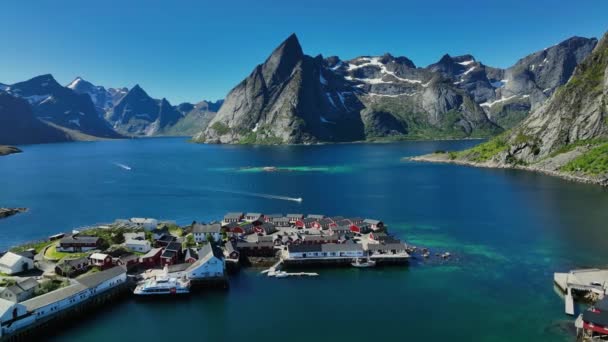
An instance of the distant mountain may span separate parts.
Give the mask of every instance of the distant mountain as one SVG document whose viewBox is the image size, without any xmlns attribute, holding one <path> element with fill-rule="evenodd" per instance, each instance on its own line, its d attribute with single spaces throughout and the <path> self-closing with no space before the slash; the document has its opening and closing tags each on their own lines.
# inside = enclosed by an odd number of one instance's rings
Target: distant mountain
<svg viewBox="0 0 608 342">
<path fill-rule="evenodd" d="M 68 141 L 72 140 L 70 135 L 61 130 L 51 126 L 43 122 L 36 118 L 29 103 L 26 100 L 15 97 L 5 92 L 0 92 L 0 145 L 17 145 Z"/>
<path fill-rule="evenodd" d="M 97 86 L 79 77 L 78 77 L 69 84 L 66 87 L 79 94 L 87 94 L 95 105 L 101 115 L 112 108 L 125 96 L 128 91 L 128 88 L 111 88 L 107 89 L 102 86 Z"/>
<path fill-rule="evenodd" d="M 90 136 L 105 138 L 114 138 L 121 137 L 98 114 L 93 103 L 88 95 L 78 94 L 70 89 L 62 86 L 56 82 L 52 75 L 42 75 L 33 78 L 27 81 L 16 83 L 9 86 L 4 90 L 12 95 L 28 101 L 32 107 L 34 114 L 39 118 L 66 129 L 83 133 Z"/>
<path fill-rule="evenodd" d="M 223 103 L 223 100 L 219 100 L 214 102 L 208 101 L 202 101 L 196 104 L 184 103 L 177 106 L 177 109 L 184 117 L 172 127 L 168 128 L 165 132 L 166 135 L 178 135 L 191 136 L 199 132 L 207 127 L 209 123 L 215 116 Z"/>
<path fill-rule="evenodd" d="M 570 67 L 582 56 L 578 54 L 563 53 L 564 47 L 559 45 L 553 50 L 549 49 L 530 56 L 520 61 L 510 74 L 524 76 L 507 76 L 508 80 L 521 79 L 533 80 L 536 86 L 532 87 L 529 81 L 522 82 L 522 86 L 530 86 L 533 92 L 539 90 L 546 93 L 555 90 L 549 100 L 536 108 L 533 113 L 517 126 L 485 143 L 464 151 L 420 157 L 419 160 L 455 162 L 488 167 L 515 167 L 555 174 L 572 179 L 586 181 L 608 185 L 608 32 L 589 54 L 571 71 Z M 566 47 L 574 45 L 580 46 L 581 41 L 576 38 L 565 42 Z M 559 63 L 552 64 L 548 63 L 553 58 L 560 59 Z M 540 68 L 550 68 L 554 71 L 544 73 Z M 555 88 L 561 81 L 568 79 L 565 85 Z"/>
<path fill-rule="evenodd" d="M 367 139 L 440 138 L 489 137 L 513 126 L 525 118 L 531 110 L 541 105 L 557 88 L 568 80 L 574 69 L 592 50 L 598 40 L 575 37 L 526 57 L 507 70 L 486 66 L 470 55 L 454 56 L 444 55 L 439 61 L 424 68 L 417 67 L 407 57 L 395 57 L 389 54 L 381 56 L 364 56 L 345 61 L 336 56 L 326 58 L 305 56 L 296 36 L 292 35 L 273 51 L 266 61 L 255 68 L 250 75 L 230 91 L 222 107 L 206 128 L 193 137 L 196 141 L 214 143 L 309 143 L 323 141 L 350 141 Z"/>
<path fill-rule="evenodd" d="M 183 118 L 183 115 L 165 99 L 158 100 L 152 98 L 137 84 L 106 114 L 106 118 L 118 132 L 129 135 L 140 135 L 149 136 L 161 134 L 166 130 L 176 124 L 179 120 Z"/>
</svg>

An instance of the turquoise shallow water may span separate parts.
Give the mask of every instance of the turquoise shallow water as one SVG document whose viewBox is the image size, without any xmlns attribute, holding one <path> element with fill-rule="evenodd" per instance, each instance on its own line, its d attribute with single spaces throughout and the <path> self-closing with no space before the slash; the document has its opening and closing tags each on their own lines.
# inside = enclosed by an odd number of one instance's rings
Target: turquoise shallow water
<svg viewBox="0 0 608 342">
<path fill-rule="evenodd" d="M 393 233 L 414 244 L 429 247 L 434 251 L 449 251 L 456 256 L 448 263 L 415 261 L 405 268 L 319 270 L 321 276 L 314 279 L 269 279 L 250 269 L 232 278 L 228 292 L 209 292 L 177 303 L 125 301 L 53 337 L 58 341 L 78 341 L 194 339 L 217 341 L 245 340 L 263 341 L 289 338 L 293 341 L 328 340 L 364 341 L 386 339 L 440 341 L 447 339 L 462 341 L 551 341 L 572 340 L 563 328 L 571 319 L 563 314 L 563 303 L 552 287 L 552 272 L 583 266 L 603 266 L 608 258 L 607 220 L 608 192 L 603 189 L 521 171 L 480 169 L 456 166 L 401 162 L 403 156 L 472 146 L 476 141 L 420 142 L 268 147 L 197 145 L 175 138 L 22 146 L 26 153 L 0 158 L 0 205 L 29 207 L 31 211 L 0 221 L 0 249 L 85 225 L 134 216 L 147 216 L 186 222 L 217 219 L 228 211 L 295 212 L 366 216 L 384 219 Z M 238 172 L 242 167 L 259 168 L 270 165 L 290 169 L 284 172 Z M 300 203 L 285 198 L 304 198 Z M 116 164 L 130 166 L 129 171 Z"/>
</svg>

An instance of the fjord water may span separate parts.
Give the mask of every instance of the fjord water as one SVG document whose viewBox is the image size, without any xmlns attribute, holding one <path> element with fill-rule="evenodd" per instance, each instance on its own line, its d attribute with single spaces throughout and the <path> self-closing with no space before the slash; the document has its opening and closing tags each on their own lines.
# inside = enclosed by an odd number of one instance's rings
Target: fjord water
<svg viewBox="0 0 608 342">
<path fill-rule="evenodd" d="M 402 157 L 442 150 L 462 149 L 478 143 L 474 141 L 410 142 L 387 144 L 350 144 L 280 147 L 195 145 L 178 138 L 149 139 L 23 146 L 25 153 L 0 158 L 0 205 L 30 207 L 28 212 L 0 221 L 0 249 L 87 225 L 136 216 L 175 220 L 180 224 L 218 219 L 227 211 L 294 212 L 381 218 L 389 225 L 391 232 L 412 244 L 429 247 L 435 252 L 450 251 L 456 257 L 448 262 L 414 260 L 409 267 L 370 269 L 322 269 L 318 278 L 300 279 L 269 279 L 250 268 L 231 278 L 229 291 L 203 293 L 178 302 L 121 301 L 53 337 L 58 341 L 159 340 L 196 339 L 214 341 L 248 340 L 259 341 L 286 339 L 293 341 L 381 340 L 386 339 L 412 340 L 555 341 L 573 339 L 568 330 L 573 320 L 563 314 L 563 303 L 552 287 L 552 273 L 576 267 L 605 265 L 607 258 L 608 191 L 598 187 L 567 182 L 559 179 L 521 171 L 481 169 L 449 165 L 427 164 L 400 161 Z M 262 172 L 262 166 L 285 167 L 283 172 Z M 302 203 L 272 196 L 303 198 Z"/>
</svg>

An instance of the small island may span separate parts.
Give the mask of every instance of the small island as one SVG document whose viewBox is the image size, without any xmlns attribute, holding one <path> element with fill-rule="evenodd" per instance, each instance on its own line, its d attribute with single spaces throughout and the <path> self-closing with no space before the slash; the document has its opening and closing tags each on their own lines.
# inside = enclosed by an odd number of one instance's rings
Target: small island
<svg viewBox="0 0 608 342">
<path fill-rule="evenodd" d="M 12 146 L 0 145 L 0 156 L 3 156 L 15 153 L 20 153 L 23 151 L 18 148 Z"/>
<path fill-rule="evenodd" d="M 21 213 L 27 211 L 27 208 L 0 208 L 0 219 L 15 215 L 19 213 Z"/>
</svg>

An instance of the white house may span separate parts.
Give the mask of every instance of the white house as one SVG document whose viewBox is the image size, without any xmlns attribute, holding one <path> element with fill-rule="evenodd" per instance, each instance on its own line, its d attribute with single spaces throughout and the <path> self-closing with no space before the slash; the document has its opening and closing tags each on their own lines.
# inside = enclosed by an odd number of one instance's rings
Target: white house
<svg viewBox="0 0 608 342">
<path fill-rule="evenodd" d="M 25 316 L 27 313 L 26 307 L 24 305 L 0 298 L 0 338 L 10 332 L 7 327 L 8 323 L 9 322 L 22 316 Z"/>
<path fill-rule="evenodd" d="M 151 242 L 145 239 L 145 235 L 142 231 L 142 233 L 124 233 L 125 241 L 125 247 L 133 251 L 144 253 L 146 253 L 151 250 Z"/>
<path fill-rule="evenodd" d="M 225 270 L 225 262 L 221 252 L 214 248 L 208 243 L 203 246 L 199 251 L 199 259 L 191 265 L 186 271 L 186 273 L 189 279 L 198 280 L 202 280 L 223 277 Z"/>
<path fill-rule="evenodd" d="M 34 261 L 27 257 L 12 252 L 8 252 L 0 258 L 0 272 L 2 273 L 11 275 L 30 270 L 34 268 Z"/>
<path fill-rule="evenodd" d="M 32 297 L 36 288 L 38 288 L 40 284 L 38 282 L 35 278 L 25 278 L 15 283 L 14 285 L 8 286 L 2 290 L 0 290 L 0 298 L 14 302 L 21 302 L 26 300 Z"/>
<path fill-rule="evenodd" d="M 364 256 L 364 251 L 362 245 L 354 243 L 344 244 L 329 243 L 327 244 L 299 244 L 297 245 L 293 244 L 288 246 L 288 259 L 321 259 L 344 258 L 356 258 Z"/>
<path fill-rule="evenodd" d="M 73 284 L 30 299 L 18 304 L 0 299 L 0 318 L 1 330 L 0 337 L 8 334 L 13 333 L 38 321 L 57 314 L 67 309 L 125 283 L 127 279 L 125 268 L 118 266 L 107 270 L 84 276 L 76 280 Z M 3 324 L 6 322 L 12 320 L 11 324 Z"/>
<path fill-rule="evenodd" d="M 214 241 L 218 242 L 221 238 L 221 224 L 217 223 L 207 224 L 201 224 L 197 223 L 193 226 L 192 231 L 193 235 L 196 242 L 203 242 L 207 241 L 207 235 L 211 235 Z"/>
<path fill-rule="evenodd" d="M 158 224 L 158 220 L 157 219 L 149 218 L 137 218 L 135 217 L 130 219 L 130 222 L 134 224 L 139 227 L 142 227 L 147 230 L 152 230 L 156 228 Z"/>
</svg>

